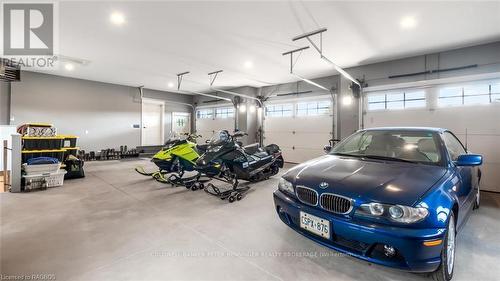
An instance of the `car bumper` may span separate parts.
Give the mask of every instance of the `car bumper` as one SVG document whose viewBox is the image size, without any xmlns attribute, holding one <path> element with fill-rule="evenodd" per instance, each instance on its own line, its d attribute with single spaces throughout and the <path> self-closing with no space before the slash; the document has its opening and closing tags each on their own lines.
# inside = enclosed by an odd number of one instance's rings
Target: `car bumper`
<svg viewBox="0 0 500 281">
<path fill-rule="evenodd" d="M 422 242 L 443 239 L 445 230 L 441 228 L 417 229 L 389 226 L 367 222 L 354 221 L 350 218 L 340 216 L 303 204 L 295 198 L 277 190 L 274 194 L 274 200 L 277 212 L 281 220 L 290 227 L 306 237 L 332 249 L 374 263 L 413 272 L 431 272 L 437 269 L 441 261 L 441 254 L 442 244 L 435 246 L 424 246 Z M 300 228 L 299 213 L 301 211 L 330 221 L 331 233 L 330 239 L 323 238 Z M 392 257 L 384 256 L 383 249 L 384 244 L 390 245 L 396 249 L 397 253 Z"/>
</svg>

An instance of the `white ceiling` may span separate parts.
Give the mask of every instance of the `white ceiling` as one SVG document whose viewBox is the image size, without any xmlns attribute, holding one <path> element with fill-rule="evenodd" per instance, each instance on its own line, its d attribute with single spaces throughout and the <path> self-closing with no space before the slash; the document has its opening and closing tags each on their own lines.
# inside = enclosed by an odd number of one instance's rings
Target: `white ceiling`
<svg viewBox="0 0 500 281">
<path fill-rule="evenodd" d="M 208 89 L 208 72 L 220 69 L 224 70 L 215 83 L 218 87 L 257 86 L 295 81 L 294 77 L 289 74 L 289 58 L 280 54 L 297 47 L 306 46 L 307 42 L 292 42 L 291 38 L 302 33 L 324 27 L 329 28 L 323 39 L 324 53 L 340 66 L 345 67 L 500 40 L 500 2 L 292 2 L 208 1 L 138 2 L 59 2 L 59 53 L 66 56 L 90 60 L 90 64 L 85 66 L 77 65 L 73 71 L 66 71 L 62 65 L 58 69 L 44 72 L 79 78 L 134 86 L 143 85 L 150 89 L 171 90 L 167 86 L 168 82 L 176 83 L 176 72 L 192 71 L 183 82 L 183 89 L 202 91 Z M 320 59 L 312 48 L 302 54 L 296 65 L 296 72 L 306 77 L 317 77 L 336 73 L 331 67 Z M 109 23 L 110 14 L 115 11 L 123 13 L 127 22 L 120 27 Z M 417 26 L 411 30 L 401 30 L 400 19 L 409 16 L 416 18 Z M 248 59 L 254 63 L 252 68 L 245 68 L 244 64 Z"/>
</svg>

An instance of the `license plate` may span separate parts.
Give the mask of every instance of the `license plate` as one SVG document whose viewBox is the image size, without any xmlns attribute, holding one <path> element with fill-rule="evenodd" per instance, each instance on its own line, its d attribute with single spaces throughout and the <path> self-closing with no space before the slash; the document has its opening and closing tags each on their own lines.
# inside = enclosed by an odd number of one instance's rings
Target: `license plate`
<svg viewBox="0 0 500 281">
<path fill-rule="evenodd" d="M 318 217 L 312 215 L 301 211 L 300 214 L 300 227 L 310 232 L 325 238 L 329 239 L 330 237 L 330 223 L 328 220 Z"/>
</svg>

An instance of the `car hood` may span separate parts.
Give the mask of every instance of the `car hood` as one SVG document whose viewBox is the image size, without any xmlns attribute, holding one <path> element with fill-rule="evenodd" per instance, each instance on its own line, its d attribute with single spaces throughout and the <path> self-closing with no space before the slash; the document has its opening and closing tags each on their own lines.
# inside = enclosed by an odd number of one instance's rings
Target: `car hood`
<svg viewBox="0 0 500 281">
<path fill-rule="evenodd" d="M 283 177 L 296 185 L 302 185 L 317 190 L 319 194 L 328 192 L 349 197 L 361 202 L 374 201 L 391 204 L 399 204 L 411 206 L 425 194 L 446 172 L 446 168 L 438 166 L 368 159 L 364 160 L 348 157 L 329 155 L 325 155 L 294 167 L 286 173 Z M 329 184 L 326 188 L 324 183 Z"/>
</svg>

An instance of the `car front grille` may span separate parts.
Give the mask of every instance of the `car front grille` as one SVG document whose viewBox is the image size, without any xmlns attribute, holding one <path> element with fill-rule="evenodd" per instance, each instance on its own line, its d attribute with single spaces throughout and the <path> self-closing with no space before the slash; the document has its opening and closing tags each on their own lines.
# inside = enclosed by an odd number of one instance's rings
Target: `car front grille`
<svg viewBox="0 0 500 281">
<path fill-rule="evenodd" d="M 352 200 L 348 198 L 330 193 L 324 193 L 321 195 L 320 202 L 320 206 L 324 209 L 331 212 L 339 214 L 344 214 L 349 213 L 352 209 Z"/>
<path fill-rule="evenodd" d="M 315 190 L 302 186 L 297 186 L 296 190 L 297 198 L 302 202 L 309 205 L 316 206 L 318 202 L 318 194 Z"/>
</svg>

